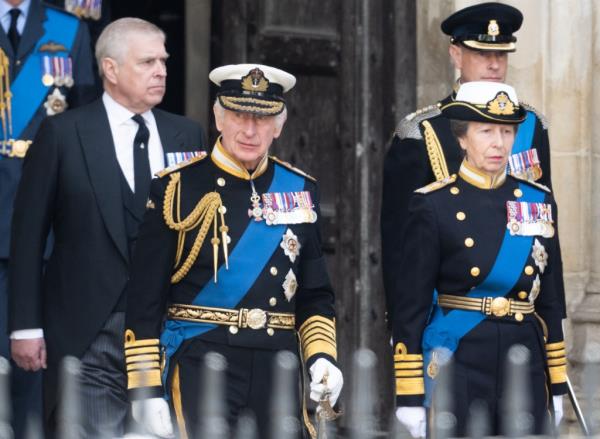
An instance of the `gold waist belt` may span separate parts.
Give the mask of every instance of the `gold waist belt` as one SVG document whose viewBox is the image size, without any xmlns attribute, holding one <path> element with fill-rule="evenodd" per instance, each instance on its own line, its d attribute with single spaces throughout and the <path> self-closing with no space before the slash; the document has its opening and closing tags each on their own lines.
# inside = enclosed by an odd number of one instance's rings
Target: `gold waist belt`
<svg viewBox="0 0 600 439">
<path fill-rule="evenodd" d="M 230 309 L 180 304 L 173 304 L 168 307 L 168 318 L 171 319 L 231 326 L 241 328 L 260 329 L 264 328 L 283 329 L 293 330 L 295 327 L 295 315 L 291 313 L 283 313 L 269 312 L 258 308 L 250 309 L 243 308 L 239 309 Z"/>
<path fill-rule="evenodd" d="M 443 294 L 438 295 L 438 305 L 444 308 L 467 310 L 480 312 L 486 315 L 491 315 L 498 317 L 510 316 L 514 315 L 517 321 L 523 320 L 523 314 L 530 314 L 535 312 L 534 304 L 524 301 L 517 301 L 503 297 L 495 297 L 475 298 Z"/>
<path fill-rule="evenodd" d="M 11 158 L 24 158 L 27 152 L 32 141 L 28 140 L 16 140 L 13 139 L 5 141 L 0 141 L 0 155 L 5 156 Z"/>
</svg>

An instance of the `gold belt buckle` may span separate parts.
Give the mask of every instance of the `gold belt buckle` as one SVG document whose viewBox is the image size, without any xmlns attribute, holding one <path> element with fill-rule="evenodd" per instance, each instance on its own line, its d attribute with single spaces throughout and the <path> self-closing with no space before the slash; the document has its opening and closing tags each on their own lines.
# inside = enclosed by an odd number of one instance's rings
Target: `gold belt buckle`
<svg viewBox="0 0 600 439">
<path fill-rule="evenodd" d="M 508 314 L 510 310 L 510 304 L 509 300 L 504 297 L 495 297 L 491 302 L 490 310 L 493 315 L 497 317 L 502 317 Z"/>
<path fill-rule="evenodd" d="M 246 322 L 248 327 L 252 329 L 260 329 L 265 327 L 267 322 L 267 313 L 261 309 L 255 308 L 248 311 L 246 318 Z"/>
<path fill-rule="evenodd" d="M 30 145 L 32 142 L 31 141 L 19 140 L 15 140 L 13 141 L 12 142 L 12 148 L 11 152 L 9 156 L 12 157 L 20 158 L 24 158 L 28 150 Z"/>
</svg>

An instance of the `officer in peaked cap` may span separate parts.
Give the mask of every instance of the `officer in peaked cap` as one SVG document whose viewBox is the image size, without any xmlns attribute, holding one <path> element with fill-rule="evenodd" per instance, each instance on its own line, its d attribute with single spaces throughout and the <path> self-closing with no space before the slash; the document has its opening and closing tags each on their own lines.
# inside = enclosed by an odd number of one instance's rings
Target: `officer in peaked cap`
<svg viewBox="0 0 600 439">
<path fill-rule="evenodd" d="M 555 230 L 556 206 L 550 190 L 542 185 L 506 172 L 518 125 L 526 119 L 527 111 L 521 106 L 514 88 L 502 83 L 474 81 L 461 85 L 455 99 L 441 107 L 442 113 L 451 120 L 451 128 L 465 155 L 457 173 L 419 189 L 411 199 L 398 272 L 393 327 L 395 383 L 397 409 L 396 415 L 414 437 L 425 436 L 426 408 L 436 412 L 435 387 L 441 367 L 450 356 L 453 361 L 449 390 L 455 422 L 451 436 L 466 437 L 471 404 L 475 401 L 483 404 L 490 435 L 506 434 L 506 425 L 515 421 L 505 407 L 510 378 L 504 372 L 511 347 L 517 344 L 527 349 L 528 364 L 521 369 L 530 405 L 521 410 L 530 417 L 529 433 L 541 434 L 553 406 L 556 420 L 561 418 L 562 394 L 566 393 L 566 362 L 562 323 L 561 285 L 555 282 L 555 272 L 561 269 Z"/>
<path fill-rule="evenodd" d="M 334 296 L 321 249 L 317 182 L 305 173 L 267 154 L 271 144 L 281 133 L 287 114 L 284 94 L 295 85 L 295 77 L 277 68 L 254 64 L 220 66 L 208 76 L 219 87 L 214 105 L 215 122 L 220 134 L 210 155 L 201 156 L 161 172 L 153 182 L 144 222 L 137 241 L 128 293 L 125 351 L 128 366 L 128 382 L 134 417 L 152 433 L 161 436 L 172 434 L 168 405 L 163 394 L 165 388 L 181 437 L 195 436 L 199 430 L 198 407 L 205 392 L 200 379 L 205 354 L 212 351 L 221 354 L 227 362 L 225 389 L 228 421 L 232 426 L 243 409 L 251 409 L 256 416 L 260 437 L 268 437 L 271 422 L 273 361 L 278 350 L 299 351 L 301 362 L 311 376 L 310 397 L 316 401 L 328 399 L 322 409 L 332 413 L 344 380 L 337 366 Z M 161 376 L 161 350 L 164 370 Z"/>
<path fill-rule="evenodd" d="M 501 3 L 490 2 L 474 5 L 457 11 L 442 22 L 441 27 L 443 33 L 449 36 L 449 55 L 460 76 L 451 93 L 440 101 L 410 114 L 400 121 L 394 133 L 384 161 L 384 169 L 381 220 L 383 273 L 388 315 L 392 314 L 401 246 L 401 233 L 407 217 L 409 200 L 414 190 L 434 181 L 442 180 L 457 172 L 463 158 L 460 147 L 451 132 L 449 120 L 441 111 L 441 107 L 455 100 L 457 90 L 460 84 L 473 81 L 505 82 L 508 65 L 508 53 L 515 51 L 517 38 L 514 34 L 521 26 L 524 17 L 518 9 Z M 551 188 L 550 163 L 550 151 L 546 119 L 534 108 L 522 102 L 522 106 L 527 112 L 527 118 L 520 127 L 509 163 L 509 171 L 514 175 L 537 181 Z M 562 270 L 557 270 L 557 284 L 563 286 Z"/>
</svg>

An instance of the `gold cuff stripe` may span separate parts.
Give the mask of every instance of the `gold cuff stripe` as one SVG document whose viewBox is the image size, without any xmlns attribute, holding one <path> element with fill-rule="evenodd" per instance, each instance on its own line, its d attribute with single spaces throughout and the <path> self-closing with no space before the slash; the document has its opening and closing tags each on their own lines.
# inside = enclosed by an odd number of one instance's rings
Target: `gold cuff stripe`
<svg viewBox="0 0 600 439">
<path fill-rule="evenodd" d="M 323 324 L 327 327 L 335 331 L 335 321 L 331 319 L 321 316 L 317 315 L 309 318 L 300 326 L 299 331 L 301 334 L 308 328 L 315 324 L 319 323 Z"/>
<path fill-rule="evenodd" d="M 303 352 L 304 360 L 307 361 L 313 356 L 317 354 L 326 354 L 332 357 L 337 360 L 337 350 L 335 346 L 330 343 L 322 342 L 323 341 L 318 341 L 306 346 L 303 346 Z"/>
<path fill-rule="evenodd" d="M 137 370 L 141 370 L 148 369 L 146 370 L 156 369 L 160 370 L 160 362 L 156 361 L 153 362 L 135 363 L 127 365 L 127 371 Z"/>
<path fill-rule="evenodd" d="M 422 369 L 420 370 L 396 370 L 395 373 L 396 378 L 403 377 L 423 377 L 423 371 Z"/>
<path fill-rule="evenodd" d="M 331 346 L 335 351 L 336 347 L 336 343 L 326 339 L 316 339 L 307 343 L 303 343 L 303 348 L 304 350 L 308 350 L 315 344 L 325 344 Z"/>
<path fill-rule="evenodd" d="M 550 358 L 558 358 L 565 357 L 566 351 L 565 353 L 565 349 L 559 349 L 561 350 L 551 351 L 547 352 L 547 357 Z"/>
<path fill-rule="evenodd" d="M 396 378 L 396 395 L 420 395 L 424 394 L 424 381 L 422 377 L 416 378 Z"/>
<path fill-rule="evenodd" d="M 327 334 L 317 333 L 307 337 L 303 337 L 302 339 L 302 343 L 306 345 L 307 345 L 317 340 L 322 340 L 327 341 L 335 345 L 336 341 L 335 337 L 332 337 Z"/>
<path fill-rule="evenodd" d="M 566 365 L 562 366 L 552 367 L 549 368 L 550 380 L 552 384 L 557 384 L 566 382 L 567 378 L 566 367 Z"/>
<path fill-rule="evenodd" d="M 564 341 L 560 341 L 562 342 L 550 343 L 546 344 L 546 350 L 549 351 L 561 349 L 564 349 L 565 347 L 565 343 Z"/>
<path fill-rule="evenodd" d="M 394 361 L 397 362 L 411 362 L 418 361 L 423 362 L 423 358 L 422 354 L 397 354 L 395 355 L 394 356 Z"/>
<path fill-rule="evenodd" d="M 125 352 L 125 356 L 137 355 L 144 354 L 160 354 L 160 351 L 158 346 L 154 346 L 156 347 L 148 347 L 134 348 L 126 349 Z"/>
<path fill-rule="evenodd" d="M 305 337 L 309 335 L 314 332 L 320 332 L 328 334 L 332 334 L 334 337 L 336 332 L 334 327 L 332 327 L 318 323 L 316 323 L 312 325 L 311 326 L 304 329 L 300 332 L 301 337 Z"/>
<path fill-rule="evenodd" d="M 416 361 L 414 362 L 399 362 L 394 364 L 395 369 L 412 369 L 423 368 L 423 364 L 422 360 L 421 362 Z"/>
<path fill-rule="evenodd" d="M 566 357 L 565 359 L 564 357 L 562 358 L 552 359 L 548 359 L 547 364 L 548 362 L 548 366 L 557 366 L 566 365 L 567 363 Z"/>
<path fill-rule="evenodd" d="M 134 371 L 128 372 L 128 389 L 140 388 L 145 387 L 153 387 L 162 385 L 161 379 L 160 370 L 156 369 L 153 369 L 148 371 Z"/>
<path fill-rule="evenodd" d="M 133 331 L 128 328 L 125 332 L 125 341 L 124 345 L 125 349 L 132 348 L 142 347 L 147 346 L 159 346 L 159 338 L 153 339 L 146 339 L 136 340 L 135 335 Z"/>
<path fill-rule="evenodd" d="M 126 364 L 133 363 L 152 361 L 160 361 L 160 356 L 157 354 L 153 355 L 143 355 L 131 356 L 126 358 Z"/>
</svg>

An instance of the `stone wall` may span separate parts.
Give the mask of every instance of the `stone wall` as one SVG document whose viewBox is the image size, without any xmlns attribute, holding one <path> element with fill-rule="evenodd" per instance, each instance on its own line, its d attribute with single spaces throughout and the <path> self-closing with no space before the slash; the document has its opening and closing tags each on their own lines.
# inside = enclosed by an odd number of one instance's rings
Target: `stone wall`
<svg viewBox="0 0 600 439">
<path fill-rule="evenodd" d="M 600 102 L 600 1 L 590 0 L 565 1 L 561 0 L 514 0 L 503 2 L 520 8 L 525 18 L 521 30 L 517 32 L 517 52 L 509 56 L 509 70 L 507 82 L 516 88 L 519 98 L 543 112 L 549 120 L 552 162 L 552 180 L 560 214 L 560 234 L 567 294 L 569 319 L 565 322 L 570 374 L 577 390 L 581 387 L 581 369 L 584 362 L 600 362 L 600 127 L 598 122 L 600 110 L 595 104 Z M 448 57 L 448 39 L 439 28 L 440 22 L 453 11 L 480 2 L 469 0 L 418 0 L 417 5 L 417 98 L 419 107 L 431 104 L 447 94 L 456 75 Z"/>
</svg>

